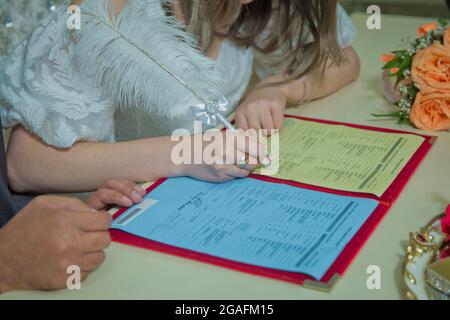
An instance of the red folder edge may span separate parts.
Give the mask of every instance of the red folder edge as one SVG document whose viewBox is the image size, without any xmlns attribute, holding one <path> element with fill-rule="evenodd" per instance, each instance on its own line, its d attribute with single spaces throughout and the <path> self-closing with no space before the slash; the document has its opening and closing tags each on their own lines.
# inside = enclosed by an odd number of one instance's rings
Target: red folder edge
<svg viewBox="0 0 450 320">
<path fill-rule="evenodd" d="M 370 194 L 349 192 L 319 187 L 288 180 L 284 180 L 258 175 L 251 175 L 251 178 L 276 183 L 280 183 L 307 189 L 340 195 L 374 199 L 380 202 L 376 209 L 346 246 L 322 278 L 318 281 L 309 275 L 266 268 L 217 257 L 177 247 L 172 246 L 130 234 L 120 230 L 110 230 L 112 240 L 116 242 L 186 258 L 223 267 L 230 269 L 302 285 L 307 282 L 312 285 L 316 284 L 320 287 L 329 288 L 333 285 L 333 281 L 337 275 L 342 276 L 357 254 L 386 214 L 424 158 L 431 148 L 436 137 L 422 135 L 405 131 L 395 130 L 324 120 L 287 115 L 287 117 L 328 124 L 343 125 L 356 128 L 382 132 L 413 134 L 426 139 L 400 173 L 398 177 L 380 198 Z M 148 194 L 168 179 L 160 179 L 147 189 Z M 123 208 L 113 215 L 114 221 L 129 208 Z"/>
</svg>

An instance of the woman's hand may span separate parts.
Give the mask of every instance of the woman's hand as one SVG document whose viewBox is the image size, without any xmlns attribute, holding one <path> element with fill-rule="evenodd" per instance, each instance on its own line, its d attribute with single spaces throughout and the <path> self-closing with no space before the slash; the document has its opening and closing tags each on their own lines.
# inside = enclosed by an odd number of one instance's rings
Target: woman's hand
<svg viewBox="0 0 450 320">
<path fill-rule="evenodd" d="M 282 129 L 284 114 L 288 101 L 287 96 L 281 88 L 276 86 L 268 86 L 264 87 L 258 88 L 251 92 L 241 105 L 238 107 L 235 118 L 237 128 L 244 129 L 244 130 L 251 129 L 265 129 L 269 130 L 278 129 Z"/>
<path fill-rule="evenodd" d="M 211 182 L 225 182 L 237 178 L 245 178 L 261 164 L 265 166 L 269 165 L 271 161 L 270 157 L 266 152 L 265 142 L 259 141 L 257 137 L 252 134 L 246 134 L 241 130 L 236 132 L 230 131 L 217 131 L 205 132 L 201 137 L 203 141 L 202 150 L 193 149 L 193 152 L 202 153 L 202 164 L 186 164 L 182 165 L 181 175 L 192 177 L 196 179 Z M 221 143 L 215 143 L 217 138 L 221 139 Z M 216 145 L 212 153 L 211 146 Z"/>
<path fill-rule="evenodd" d="M 118 205 L 124 207 L 130 207 L 134 204 L 142 202 L 143 198 L 146 194 L 145 190 L 136 184 L 130 181 L 117 179 L 109 179 L 104 183 L 102 187 L 98 190 L 86 200 L 86 204 L 90 207 L 97 210 L 105 210 L 110 205 Z"/>
</svg>

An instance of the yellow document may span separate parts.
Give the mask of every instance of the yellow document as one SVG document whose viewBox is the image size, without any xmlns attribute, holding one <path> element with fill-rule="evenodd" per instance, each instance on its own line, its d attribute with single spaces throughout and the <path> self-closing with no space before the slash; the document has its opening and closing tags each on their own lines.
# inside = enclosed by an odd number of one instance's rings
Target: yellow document
<svg viewBox="0 0 450 320">
<path fill-rule="evenodd" d="M 322 187 L 353 192 L 369 193 L 381 197 L 423 142 L 425 138 L 411 134 L 401 134 L 364 130 L 341 125 L 332 125 L 289 118 L 285 120 L 284 126 L 279 135 L 279 162 L 274 164 L 279 166 L 278 173 L 270 176 L 282 179 L 291 180 Z"/>
</svg>

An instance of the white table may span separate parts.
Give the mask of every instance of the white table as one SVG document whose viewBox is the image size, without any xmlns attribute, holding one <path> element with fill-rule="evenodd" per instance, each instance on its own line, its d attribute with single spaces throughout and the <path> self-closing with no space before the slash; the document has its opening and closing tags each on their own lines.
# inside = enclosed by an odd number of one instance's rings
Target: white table
<svg viewBox="0 0 450 320">
<path fill-rule="evenodd" d="M 119 244 L 112 244 L 107 251 L 107 259 L 103 266 L 88 278 L 80 291 L 38 292 L 15 292 L 2 295 L 0 299 L 105 299 L 109 298 L 120 299 L 398 299 L 402 297 L 400 283 L 400 268 L 406 240 L 410 231 L 416 231 L 435 215 L 442 211 L 450 199 L 450 133 L 438 133 L 439 139 L 390 211 L 364 246 L 343 277 L 337 284 L 331 293 L 323 293 L 291 284 L 238 272 L 173 256 L 140 249 Z M 417 28 L 425 19 L 383 16 L 382 31 L 370 31 L 365 28 L 366 15 L 354 15 L 353 19 L 359 29 L 360 35 L 355 45 L 362 59 L 362 74 L 358 82 L 330 97 L 290 111 L 305 116 L 393 128 L 399 128 L 395 121 L 374 119 L 369 114 L 395 110 L 383 98 L 380 86 L 380 54 L 397 48 L 402 37 L 414 35 Z M 369 291 L 366 285 L 367 276 L 366 271 L 369 265 L 378 265 L 381 269 L 382 290 Z M 415 131 L 407 126 L 401 126 L 400 129 Z"/>
</svg>

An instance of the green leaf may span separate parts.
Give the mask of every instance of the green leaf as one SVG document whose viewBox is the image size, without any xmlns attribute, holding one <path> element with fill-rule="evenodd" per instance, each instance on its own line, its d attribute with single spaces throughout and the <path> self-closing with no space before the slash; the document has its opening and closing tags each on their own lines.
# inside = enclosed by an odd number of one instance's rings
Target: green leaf
<svg viewBox="0 0 450 320">
<path fill-rule="evenodd" d="M 407 115 L 404 114 L 400 116 L 398 122 L 400 124 L 411 124 L 411 122 Z"/>
<path fill-rule="evenodd" d="M 392 112 L 394 113 L 384 114 L 372 114 L 373 117 L 384 118 L 382 117 L 387 118 L 396 118 L 401 117 L 401 112 Z"/>
<path fill-rule="evenodd" d="M 418 88 L 413 85 L 407 88 L 408 95 L 413 99 L 415 99 L 416 96 L 418 92 Z"/>
<path fill-rule="evenodd" d="M 446 28 L 448 25 L 448 21 L 446 19 L 440 18 L 438 21 L 440 25 L 444 28 Z"/>
<path fill-rule="evenodd" d="M 411 67 L 412 62 L 412 58 L 411 56 L 407 56 L 402 62 L 396 75 L 398 76 L 396 84 L 397 86 L 404 78 L 405 80 L 404 71 L 410 69 Z"/>
<path fill-rule="evenodd" d="M 382 69 L 384 70 L 393 68 L 398 67 L 401 65 L 401 59 L 398 57 L 395 58 L 391 61 L 385 64 Z"/>
<path fill-rule="evenodd" d="M 403 63 L 401 63 L 399 68 L 402 73 L 403 73 L 403 71 L 411 68 L 412 61 L 412 57 L 411 56 L 407 56 L 402 62 Z"/>
<path fill-rule="evenodd" d="M 402 63 L 402 67 L 409 68 L 411 67 L 413 58 L 411 57 L 413 56 L 407 55 L 405 59 L 404 59 Z"/>
<path fill-rule="evenodd" d="M 395 50 L 397 51 L 392 51 L 391 53 L 396 55 L 396 56 L 400 58 L 400 57 L 405 56 L 407 55 L 407 51 L 405 50 Z"/>
</svg>

